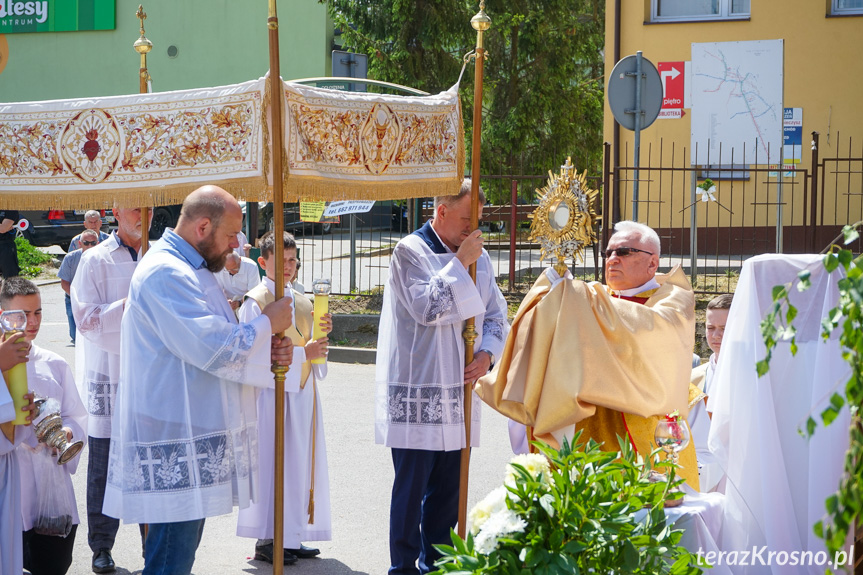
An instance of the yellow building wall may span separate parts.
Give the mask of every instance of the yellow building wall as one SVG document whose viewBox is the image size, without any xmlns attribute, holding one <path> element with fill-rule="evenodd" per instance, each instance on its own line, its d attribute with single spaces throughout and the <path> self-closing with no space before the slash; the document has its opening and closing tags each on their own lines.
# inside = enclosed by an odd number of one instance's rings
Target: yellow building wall
<svg viewBox="0 0 863 575">
<path fill-rule="evenodd" d="M 653 63 L 691 60 L 691 43 L 783 39 L 784 43 L 784 107 L 803 108 L 803 144 L 801 169 L 811 169 L 810 132 L 820 132 L 820 157 L 863 157 L 863 16 L 828 17 L 829 0 L 752 0 L 750 18 L 742 21 L 709 21 L 678 23 L 650 23 L 651 0 L 620 0 L 620 58 L 640 51 Z M 718 200 L 731 211 L 703 204 L 697 205 L 699 222 L 717 226 L 775 225 L 776 186 L 768 184 L 768 173 L 751 174 L 749 181 L 718 182 Z M 690 186 L 688 172 L 641 172 L 639 198 L 649 201 L 639 205 L 639 220 L 656 227 L 685 227 L 689 225 Z M 682 119 L 659 119 L 641 133 L 641 165 L 673 165 L 679 167 L 688 166 L 690 161 L 690 109 Z M 851 187 L 852 192 L 825 196 L 824 213 L 844 224 L 843 213 L 861 213 L 859 190 L 863 177 L 828 174 L 826 186 Z M 783 178 L 784 199 L 793 198 L 786 206 L 783 220 L 786 226 L 803 224 L 803 177 Z M 608 0 L 606 6 L 606 86 L 614 64 L 615 0 Z M 620 128 L 620 165 L 632 166 L 633 132 Z M 606 97 L 604 125 L 604 141 L 613 142 L 613 118 Z M 631 200 L 631 182 L 621 182 L 623 200 Z M 623 201 L 621 219 L 631 216 L 631 203 Z M 624 172 L 620 179 L 632 178 L 633 174 Z M 858 162 L 851 170 L 861 171 L 861 166 Z M 848 165 L 841 165 L 838 170 L 848 170 Z"/>
</svg>

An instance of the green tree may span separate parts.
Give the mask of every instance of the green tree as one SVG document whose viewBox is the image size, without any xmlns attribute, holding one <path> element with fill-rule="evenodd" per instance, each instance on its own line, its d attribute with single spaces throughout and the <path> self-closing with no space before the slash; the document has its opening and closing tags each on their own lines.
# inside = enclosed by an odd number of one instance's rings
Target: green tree
<svg viewBox="0 0 863 575">
<path fill-rule="evenodd" d="M 597 175 L 600 170 L 604 87 L 602 50 L 604 43 L 604 2 L 600 0 L 491 0 L 485 5 L 493 25 L 484 38 L 489 57 L 485 64 L 481 171 L 485 174 L 534 175 L 556 170 L 569 154 L 577 168 Z M 328 0 L 329 9 L 347 47 L 369 55 L 369 77 L 398 83 L 436 93 L 449 88 L 457 80 L 464 55 L 475 47 L 476 34 L 468 23 L 478 4 L 464 0 Z M 465 72 L 460 89 L 462 98 L 468 156 L 470 151 L 473 97 L 473 65 Z M 490 198 L 508 197 L 508 183 L 485 183 Z"/>
</svg>

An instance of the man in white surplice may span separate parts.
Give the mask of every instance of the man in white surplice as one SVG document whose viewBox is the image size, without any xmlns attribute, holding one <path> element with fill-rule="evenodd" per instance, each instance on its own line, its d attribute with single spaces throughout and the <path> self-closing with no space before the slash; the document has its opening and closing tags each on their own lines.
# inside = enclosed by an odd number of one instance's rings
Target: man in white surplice
<svg viewBox="0 0 863 575">
<path fill-rule="evenodd" d="M 284 298 L 267 306 L 260 317 L 247 324 L 239 324 L 213 275 L 224 265 L 225 256 L 238 246 L 236 236 L 241 227 L 242 213 L 236 200 L 220 187 L 203 186 L 185 198 L 176 230 L 169 230 L 152 247 L 133 275 L 120 334 L 122 358 L 104 508 L 106 514 L 128 521 L 150 524 L 145 549 L 145 574 L 189 574 L 206 517 L 230 513 L 235 505 L 245 507 L 254 496 L 257 469 L 256 454 L 255 391 L 250 385 L 272 385 L 271 360 L 289 366 L 292 353 L 291 341 L 271 336 L 291 326 L 290 299 Z"/>
<path fill-rule="evenodd" d="M 450 543 L 449 532 L 456 525 L 459 491 L 460 449 L 466 446 L 463 407 L 463 383 L 485 374 L 502 352 L 508 330 L 506 302 L 497 286 L 489 255 L 483 248 L 479 230 L 470 230 L 470 181 L 465 179 L 459 195 L 435 198 L 434 219 L 399 242 L 394 250 L 385 292 L 378 341 L 376 375 L 376 442 L 391 447 L 395 473 L 390 514 L 390 574 L 429 573 L 439 555 L 431 545 Z M 476 317 L 478 335 L 474 362 L 465 367 L 463 329 L 467 318 Z M 479 446 L 480 400 L 473 398 L 471 446 Z M 476 286 L 470 277 L 467 266 L 477 261 Z M 480 204 L 485 203 L 480 191 Z"/>
<path fill-rule="evenodd" d="M 141 218 L 140 209 L 115 208 L 114 213 L 119 228 L 106 239 L 83 254 L 71 286 L 71 305 L 78 332 L 77 344 L 83 351 L 84 372 L 79 371 L 79 392 L 88 409 L 88 436 L 87 495 L 88 543 L 93 554 L 92 566 L 94 573 L 114 572 L 115 566 L 111 554 L 119 524 L 117 520 L 102 513 L 111 433 L 111 422 L 120 370 L 120 325 L 132 275 L 137 265 L 142 241 Z"/>
</svg>

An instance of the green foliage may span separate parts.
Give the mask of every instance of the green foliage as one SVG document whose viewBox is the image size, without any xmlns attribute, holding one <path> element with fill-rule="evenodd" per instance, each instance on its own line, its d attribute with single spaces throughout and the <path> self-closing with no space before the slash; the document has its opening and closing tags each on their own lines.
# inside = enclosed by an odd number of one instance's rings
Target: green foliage
<svg viewBox="0 0 863 575">
<path fill-rule="evenodd" d="M 601 170 L 603 125 L 605 2 L 600 0 L 522 0 L 515 2 L 489 2 L 486 7 L 493 24 L 484 37 L 488 57 L 484 66 L 481 171 L 485 174 L 534 175 L 557 169 L 570 154 L 578 170 L 596 174 Z M 468 24 L 479 3 L 463 0 L 327 0 L 328 8 L 348 47 L 369 55 L 369 77 L 399 83 L 434 93 L 448 89 L 457 81 L 464 56 L 476 46 L 476 33 Z M 460 88 L 469 164 L 474 92 L 473 69 L 465 71 Z M 509 197 L 509 183 L 490 180 L 484 183 L 487 197 L 497 204 Z"/>
<path fill-rule="evenodd" d="M 483 574 L 570 574 L 574 573 L 691 574 L 701 573 L 694 556 L 678 545 L 683 532 L 667 524 L 662 506 L 664 500 L 680 496 L 670 494 L 672 487 L 680 484 L 671 471 L 664 481 L 650 483 L 647 478 L 651 466 L 639 460 L 627 441 L 620 441 L 621 452 L 605 452 L 592 440 L 585 446 L 564 444 L 559 452 L 537 443 L 544 456 L 517 456 L 510 465 L 505 487 L 494 491 L 471 511 L 472 529 L 465 541 L 452 532 L 453 546 L 437 546 L 443 556 L 437 563 L 438 573 Z M 663 462 L 656 465 L 670 469 L 671 464 Z"/>
<path fill-rule="evenodd" d="M 841 551 L 854 524 L 860 521 L 863 510 L 863 429 L 859 410 L 863 400 L 863 256 L 854 259 L 852 251 L 833 246 L 824 259 L 824 266 L 831 273 L 841 267 L 847 276 L 838 282 L 840 295 L 839 305 L 830 311 L 822 321 L 822 337 L 827 340 L 835 330 L 840 329 L 839 341 L 844 351 L 843 356 L 852 368 L 852 374 L 843 391 L 830 397 L 830 405 L 820 414 L 824 426 L 831 425 L 847 403 L 851 415 L 850 446 L 845 459 L 845 473 L 840 480 L 838 491 L 826 500 L 825 505 L 830 522 L 819 521 L 813 528 L 816 535 L 824 540 L 831 555 Z M 788 297 L 793 284 L 773 288 L 773 307 L 760 326 L 767 349 L 767 356 L 756 364 L 759 376 L 767 373 L 773 350 L 780 340 L 790 340 L 792 355 L 797 349 L 793 324 L 797 311 L 791 304 Z M 859 222 L 851 226 L 845 226 L 843 233 L 846 245 L 858 239 L 857 229 L 863 222 Z M 797 289 L 802 292 L 811 286 L 810 271 L 803 271 L 797 277 Z M 815 433 L 817 424 L 814 418 L 808 417 L 803 435 L 809 437 Z"/>
<path fill-rule="evenodd" d="M 24 237 L 17 237 L 15 240 L 17 251 L 20 270 L 20 275 L 24 277 L 37 277 L 41 272 L 41 265 L 50 262 L 53 257 L 35 248 Z"/>
</svg>

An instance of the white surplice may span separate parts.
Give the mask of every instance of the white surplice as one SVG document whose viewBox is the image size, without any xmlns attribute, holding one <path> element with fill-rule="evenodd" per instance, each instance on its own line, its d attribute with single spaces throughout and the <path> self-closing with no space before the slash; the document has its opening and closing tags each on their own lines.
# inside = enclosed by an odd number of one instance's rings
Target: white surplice
<svg viewBox="0 0 863 575">
<path fill-rule="evenodd" d="M 97 438 L 111 438 L 111 422 L 120 370 L 120 328 L 123 311 L 123 300 L 128 296 L 131 277 L 138 263 L 132 257 L 128 247 L 121 245 L 115 231 L 104 241 L 83 254 L 70 290 L 71 301 L 78 334 L 84 337 L 76 339 L 76 346 L 83 346 L 83 370 L 76 369 L 80 376 L 78 383 L 79 391 L 88 408 L 88 435 Z M 76 360 L 81 357 L 76 352 Z"/>
<path fill-rule="evenodd" d="M 461 261 L 434 236 L 427 240 L 416 232 L 400 240 L 394 250 L 390 266 L 390 276 L 386 285 L 380 323 L 376 364 L 376 443 L 390 447 L 444 451 L 459 450 L 466 446 L 463 409 L 464 371 L 465 365 L 463 331 L 467 319 L 475 316 L 478 336 L 473 349 L 490 351 L 497 358 L 501 357 L 509 328 L 506 303 L 495 281 L 494 269 L 485 249 L 477 262 L 476 286 Z M 470 446 L 479 446 L 481 400 L 473 394 Z M 427 223 L 419 232 L 435 234 L 433 228 Z M 435 253 L 427 241 L 435 242 L 439 253 Z"/>
<path fill-rule="evenodd" d="M 133 275 L 121 331 L 121 366 L 103 512 L 129 523 L 157 523 L 189 521 L 231 512 L 234 505 L 245 507 L 255 495 L 256 460 L 255 389 L 250 385 L 264 385 L 272 375 L 270 368 L 271 325 L 266 315 L 241 325 L 203 259 L 191 245 L 170 230 L 153 244 Z"/>
<path fill-rule="evenodd" d="M 305 348 L 294 346 L 292 364 L 286 375 L 284 446 L 285 473 L 284 478 L 284 548 L 298 549 L 303 541 L 328 541 L 332 539 L 329 484 L 327 456 L 320 396 L 317 392 L 317 382 L 326 377 L 327 364 L 313 364 L 309 379 L 304 387 L 300 389 L 301 366 L 306 361 Z M 272 540 L 274 527 L 273 499 L 274 493 L 274 406 L 275 398 L 273 389 L 260 389 L 257 398 L 259 465 L 259 495 L 253 504 L 239 512 L 237 536 Z M 238 315 L 240 322 L 248 322 L 261 315 L 261 309 L 256 301 L 249 297 L 240 308 Z M 315 463 L 314 522 L 310 524 L 308 511 L 312 456 L 313 452 Z M 265 276 L 262 281 L 273 294 L 274 282 Z M 285 293 L 297 297 L 304 297 L 292 291 L 289 283 L 285 288 Z M 315 430 L 315 444 L 312 450 L 312 426 Z M 297 313 L 292 303 L 292 313 Z M 267 381 L 272 385 L 272 377 Z"/>
<path fill-rule="evenodd" d="M 31 348 L 30 361 L 26 364 L 29 388 L 39 396 L 58 400 L 60 404 L 60 413 L 64 425 L 72 430 L 74 442 L 80 440 L 86 442 L 87 410 L 81 399 L 70 368 L 67 362 L 57 354 L 39 347 L 34 344 Z M 34 451 L 25 445 L 18 448 L 18 459 L 23 489 L 21 494 L 23 521 L 23 527 L 25 531 L 32 528 L 38 514 L 38 502 L 34 486 L 39 480 L 34 471 L 33 459 Z M 80 454 L 60 467 L 64 472 L 64 489 L 75 503 L 75 495 L 71 477 L 76 471 L 80 462 Z M 73 524 L 80 523 L 76 504 L 72 509 Z M 45 449 L 45 445 L 39 444 L 38 449 Z"/>
<path fill-rule="evenodd" d="M 14 442 L 10 442 L 4 434 L 0 433 L 0 515 L 3 519 L 0 523 L 0 575 L 20 575 L 23 571 L 23 556 L 21 498 L 21 483 L 20 478 L 17 448 L 23 441 L 35 447 L 36 443 L 31 426 L 15 426 Z M 7 386 L 0 373 L 0 422 L 11 421 L 16 415 Z"/>
<path fill-rule="evenodd" d="M 696 451 L 699 470 L 699 483 L 701 492 L 724 491 L 724 471 L 709 448 L 708 439 L 711 426 L 710 414 L 703 399 L 699 399 L 691 409 L 687 417 Z M 700 387 L 701 391 L 710 396 L 717 359 L 716 354 L 712 354 L 708 362 L 695 370 L 704 369 L 704 377 Z"/>
<path fill-rule="evenodd" d="M 712 380 L 707 407 L 713 414 L 708 446 L 727 473 L 725 513 L 720 549 L 727 552 L 765 547 L 770 553 L 811 551 L 814 555 L 825 550 L 824 543 L 813 534 L 812 525 L 825 516 L 825 499 L 837 490 L 849 441 L 850 416 L 846 407 L 829 427 L 822 426 L 818 415 L 826 408 L 833 391 L 841 391 L 850 376 L 850 366 L 843 360 L 837 332 L 826 342 L 821 339 L 821 320 L 839 301 L 838 281 L 843 277 L 840 269 L 829 275 L 822 265 L 823 256 L 809 255 L 768 254 L 754 257 L 744 262 L 723 339 L 721 357 Z M 810 270 L 812 287 L 806 291 L 790 290 L 790 300 L 797 309 L 797 355 L 791 356 L 789 341 L 780 341 L 774 350 L 768 374 L 759 378 L 755 366 L 766 354 L 760 324 L 772 306 L 772 287 L 792 282 L 802 270 Z M 781 564 L 774 560 L 772 565 L 737 566 L 734 573 L 788 575 L 824 573 L 824 566 Z M 820 423 L 811 440 L 799 435 L 810 413 Z"/>
</svg>

